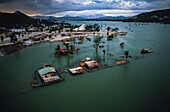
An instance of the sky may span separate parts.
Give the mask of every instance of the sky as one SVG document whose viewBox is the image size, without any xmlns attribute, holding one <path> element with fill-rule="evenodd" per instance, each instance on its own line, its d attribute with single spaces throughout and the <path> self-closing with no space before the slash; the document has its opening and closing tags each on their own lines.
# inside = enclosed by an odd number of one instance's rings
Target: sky
<svg viewBox="0 0 170 112">
<path fill-rule="evenodd" d="M 154 10 L 165 9 L 170 8 L 170 0 L 0 0 L 0 11 L 3 12 L 14 12 L 18 10 L 27 14 L 31 16 L 38 15 L 54 16 L 58 17 L 65 16 L 78 16 L 87 17 L 106 16 L 133 16 L 143 12 L 148 12 Z"/>
</svg>

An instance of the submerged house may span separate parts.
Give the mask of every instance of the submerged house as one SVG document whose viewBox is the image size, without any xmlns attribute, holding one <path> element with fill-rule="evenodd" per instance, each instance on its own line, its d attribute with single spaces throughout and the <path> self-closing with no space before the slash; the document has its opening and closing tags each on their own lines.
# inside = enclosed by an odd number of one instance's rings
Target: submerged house
<svg viewBox="0 0 170 112">
<path fill-rule="evenodd" d="M 60 48 L 59 51 L 60 54 L 66 55 L 68 53 L 67 49 L 63 48 Z"/>
<path fill-rule="evenodd" d="M 99 67 L 99 63 L 97 61 L 93 60 L 91 60 L 88 56 L 87 59 L 86 57 L 84 61 L 83 59 L 80 63 L 80 66 L 84 67 L 84 66 L 90 69 L 92 69 L 98 67 Z"/>
<path fill-rule="evenodd" d="M 44 83 L 49 83 L 59 81 L 61 81 L 65 79 L 61 76 L 59 74 L 55 69 L 54 67 L 45 67 L 43 68 L 38 70 L 39 75 L 41 79 L 42 79 Z"/>
<path fill-rule="evenodd" d="M 81 67 L 77 67 L 75 68 L 69 69 L 70 73 L 73 74 L 80 74 L 84 72 L 84 69 Z"/>
<path fill-rule="evenodd" d="M 87 61 L 85 62 L 87 67 L 91 69 L 94 68 L 99 67 L 99 63 L 97 61 L 93 60 L 94 61 Z"/>
</svg>

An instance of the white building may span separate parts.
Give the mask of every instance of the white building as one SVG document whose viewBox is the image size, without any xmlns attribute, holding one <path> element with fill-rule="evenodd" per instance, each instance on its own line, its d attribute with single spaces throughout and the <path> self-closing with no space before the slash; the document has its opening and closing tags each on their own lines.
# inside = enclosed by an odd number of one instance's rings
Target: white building
<svg viewBox="0 0 170 112">
<path fill-rule="evenodd" d="M 83 24 L 79 27 L 74 29 L 74 31 L 85 31 L 87 29 L 85 28 L 86 26 L 87 25 Z"/>
<path fill-rule="evenodd" d="M 79 27 L 79 31 L 85 31 L 87 29 L 85 28 L 86 26 L 87 25 L 83 24 Z"/>
<path fill-rule="evenodd" d="M 23 28 L 24 29 L 10 29 L 11 32 L 23 32 L 27 31 Z"/>
</svg>

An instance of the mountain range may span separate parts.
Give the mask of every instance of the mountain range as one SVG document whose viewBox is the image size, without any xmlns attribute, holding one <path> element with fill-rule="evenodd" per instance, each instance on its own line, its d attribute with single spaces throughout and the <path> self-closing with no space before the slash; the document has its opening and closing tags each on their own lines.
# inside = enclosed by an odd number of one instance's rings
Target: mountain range
<svg viewBox="0 0 170 112">
<path fill-rule="evenodd" d="M 30 17 L 23 13 L 19 11 L 17 11 L 13 13 L 8 13 L 0 12 L 0 27 L 9 27 L 7 28 L 22 26 L 31 26 L 29 25 L 37 26 L 42 24 L 42 23 L 46 25 L 51 25 L 55 23 L 52 21 L 115 21 L 132 22 L 152 22 L 161 23 L 170 24 L 170 9 L 165 9 L 163 10 L 159 10 L 148 12 L 142 13 L 135 16 L 129 17 L 119 16 L 115 17 L 109 16 L 103 16 L 101 15 L 97 18 L 91 18 L 93 17 L 88 18 L 76 16 L 77 17 L 66 16 L 62 17 L 44 16 L 38 16 Z"/>
<path fill-rule="evenodd" d="M 170 9 L 164 9 L 162 10 L 157 10 L 149 12 L 145 12 L 131 17 L 119 16 L 114 17 L 110 16 L 99 15 L 95 16 L 98 18 L 90 17 L 78 17 L 80 16 L 74 17 L 68 16 L 60 17 L 44 16 L 35 16 L 31 18 L 33 18 L 44 19 L 54 21 L 116 21 L 133 22 L 152 22 L 161 23 L 170 24 Z"/>
<path fill-rule="evenodd" d="M 128 18 L 129 17 L 121 16 L 115 16 L 117 17 L 109 16 L 102 16 L 97 18 L 91 17 L 82 17 L 78 16 L 74 17 L 70 16 L 59 17 L 49 16 L 34 16 L 31 18 L 38 19 L 43 19 L 53 21 L 106 21 L 119 20 L 123 20 Z"/>
</svg>

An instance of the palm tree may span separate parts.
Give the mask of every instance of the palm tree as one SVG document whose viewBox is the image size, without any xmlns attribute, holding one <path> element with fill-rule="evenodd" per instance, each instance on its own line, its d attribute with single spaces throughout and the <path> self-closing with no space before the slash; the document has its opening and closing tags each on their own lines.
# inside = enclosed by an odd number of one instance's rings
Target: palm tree
<svg viewBox="0 0 170 112">
<path fill-rule="evenodd" d="M 125 56 L 126 60 L 128 58 L 132 58 L 132 56 L 129 56 L 129 51 L 124 51 Z"/>
</svg>

